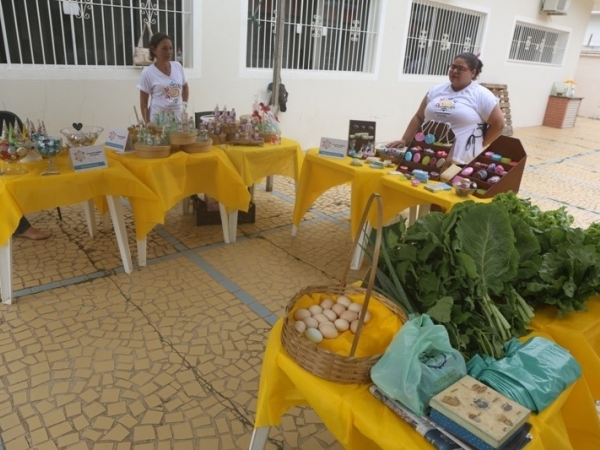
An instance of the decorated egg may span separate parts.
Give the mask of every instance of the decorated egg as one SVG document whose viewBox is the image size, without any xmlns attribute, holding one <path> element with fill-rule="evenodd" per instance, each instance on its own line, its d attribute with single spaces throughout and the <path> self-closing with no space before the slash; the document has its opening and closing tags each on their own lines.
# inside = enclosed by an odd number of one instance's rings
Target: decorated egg
<svg viewBox="0 0 600 450">
<path fill-rule="evenodd" d="M 419 163 L 421 160 L 421 155 L 420 153 L 416 153 L 415 155 L 414 153 L 413 160 L 415 163 Z"/>
<path fill-rule="evenodd" d="M 404 159 L 409 162 L 412 161 L 413 156 L 411 152 L 409 151 L 407 151 L 404 156 Z"/>
<path fill-rule="evenodd" d="M 471 167 L 466 167 L 461 171 L 461 175 L 465 176 L 469 176 L 472 175 L 473 171 L 473 168 Z"/>
</svg>

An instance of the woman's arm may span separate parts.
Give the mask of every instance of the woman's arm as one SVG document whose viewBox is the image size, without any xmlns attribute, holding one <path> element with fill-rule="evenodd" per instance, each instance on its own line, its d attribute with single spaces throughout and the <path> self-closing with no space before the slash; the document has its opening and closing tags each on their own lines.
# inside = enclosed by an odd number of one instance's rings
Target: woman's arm
<svg viewBox="0 0 600 450">
<path fill-rule="evenodd" d="M 144 121 L 144 123 L 148 123 L 149 121 L 149 110 L 148 108 L 149 94 L 145 92 L 140 90 L 140 105 L 142 117 Z"/>
<path fill-rule="evenodd" d="M 401 140 L 392 142 L 387 145 L 389 147 L 403 147 L 412 140 L 414 136 L 420 129 L 424 121 L 425 115 L 425 110 L 427 103 L 427 94 L 423 99 L 417 111 L 409 123 L 405 131 Z"/>
<path fill-rule="evenodd" d="M 503 130 L 505 125 L 504 117 L 502 112 L 498 104 L 497 104 L 492 111 L 487 121 L 488 127 L 483 142 L 483 146 L 484 148 L 488 146 L 499 137 Z"/>
</svg>

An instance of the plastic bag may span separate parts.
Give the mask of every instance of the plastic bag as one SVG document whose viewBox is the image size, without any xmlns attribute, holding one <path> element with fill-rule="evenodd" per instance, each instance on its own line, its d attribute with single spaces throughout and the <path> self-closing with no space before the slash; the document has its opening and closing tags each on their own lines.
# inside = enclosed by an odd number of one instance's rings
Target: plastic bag
<svg viewBox="0 0 600 450">
<path fill-rule="evenodd" d="M 374 383 L 388 396 L 399 401 L 416 414 L 423 415 L 431 398 L 467 374 L 463 356 L 456 350 L 451 347 L 446 329 L 441 325 L 435 325 L 428 315 L 424 314 L 406 322 L 395 336 L 383 356 L 371 369 L 371 377 Z"/>
<path fill-rule="evenodd" d="M 513 339 L 505 344 L 506 356 L 499 360 L 474 358 L 468 362 L 469 375 L 488 385 L 499 392 L 535 412 L 540 412 L 551 403 L 569 386 L 581 376 L 581 368 L 579 364 L 566 349 L 547 339 L 540 337 L 534 337 L 523 343 Z"/>
</svg>

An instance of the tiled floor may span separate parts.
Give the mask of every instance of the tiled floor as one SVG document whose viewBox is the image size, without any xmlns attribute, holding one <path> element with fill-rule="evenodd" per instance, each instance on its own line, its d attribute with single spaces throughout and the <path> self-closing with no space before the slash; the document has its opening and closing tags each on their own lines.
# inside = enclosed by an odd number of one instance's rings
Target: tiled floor
<svg viewBox="0 0 600 450">
<path fill-rule="evenodd" d="M 195 227 L 193 215 L 183 215 L 178 207 L 169 212 L 165 225 L 153 230 L 148 239 L 149 266 L 124 275 L 112 233 L 101 229 L 97 238 L 88 237 L 82 210 L 77 207 L 62 207 L 63 221 L 59 221 L 56 210 L 44 211 L 29 217 L 37 227 L 52 230 L 54 236 L 46 242 L 14 241 L 14 287 L 19 298 L 12 306 L 0 305 L 0 434 L 6 450 L 89 449 L 101 450 L 200 449 L 248 449 L 253 422 L 263 350 L 269 330 L 293 295 L 308 284 L 332 283 L 339 278 L 349 251 L 349 187 L 334 188 L 318 200 L 306 216 L 296 239 L 290 236 L 294 189 L 291 181 L 276 176 L 273 194 L 257 186 L 257 222 L 240 226 L 237 244 L 223 245 L 220 226 Z M 521 194 L 547 210 L 566 205 L 580 227 L 600 220 L 600 121 L 579 118 L 575 128 L 562 130 L 540 127 L 514 130 L 529 154 Z M 268 448 L 319 450 L 341 448 L 311 409 L 294 408 L 284 418 L 280 428 L 272 431 Z M 131 215 L 126 222 L 133 237 Z"/>
</svg>

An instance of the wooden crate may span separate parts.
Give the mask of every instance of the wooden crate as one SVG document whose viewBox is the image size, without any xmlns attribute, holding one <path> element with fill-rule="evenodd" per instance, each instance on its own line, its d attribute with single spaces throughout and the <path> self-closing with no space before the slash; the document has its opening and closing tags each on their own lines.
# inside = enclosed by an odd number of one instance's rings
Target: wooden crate
<svg viewBox="0 0 600 450">
<path fill-rule="evenodd" d="M 511 117 L 509 96 L 508 94 L 507 85 L 501 84 L 493 84 L 481 83 L 481 86 L 485 87 L 491 91 L 499 100 L 499 105 L 502 112 L 504 116 L 505 122 L 505 126 L 502 135 L 508 136 L 512 136 L 513 134 L 512 118 Z"/>
</svg>

